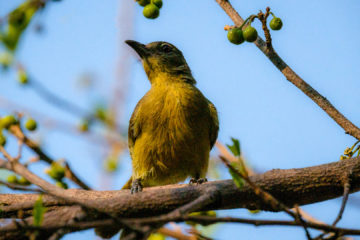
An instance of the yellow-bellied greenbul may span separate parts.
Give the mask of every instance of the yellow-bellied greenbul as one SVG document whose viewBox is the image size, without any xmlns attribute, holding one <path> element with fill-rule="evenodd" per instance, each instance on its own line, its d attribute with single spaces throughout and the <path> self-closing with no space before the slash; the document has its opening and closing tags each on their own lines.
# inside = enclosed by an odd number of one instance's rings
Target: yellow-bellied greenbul
<svg viewBox="0 0 360 240">
<path fill-rule="evenodd" d="M 133 169 L 132 176 L 123 189 L 131 189 L 132 193 L 141 191 L 143 187 L 156 186 L 177 183 L 185 180 L 188 176 L 192 177 L 191 182 L 199 183 L 204 182 L 208 166 L 209 153 L 217 138 L 219 126 L 216 108 L 195 86 L 196 82 L 192 75 L 191 71 L 185 60 L 181 51 L 171 44 L 164 42 L 153 42 L 146 45 L 128 39 L 126 43 L 132 47 L 141 58 L 145 71 L 151 84 L 151 88 L 138 103 L 131 117 L 128 132 L 128 139 Z M 109 237 L 117 232 L 118 228 L 100 228 L 95 231 L 103 237 Z M 135 233 L 128 229 L 124 229 L 121 238 Z"/>
<path fill-rule="evenodd" d="M 132 177 L 123 188 L 131 188 L 132 193 L 141 191 L 143 187 L 163 185 L 177 183 L 185 180 L 189 175 L 194 183 L 204 181 L 208 166 L 209 153 L 217 138 L 219 126 L 216 108 L 195 86 L 196 82 L 187 63 L 181 51 L 171 44 L 164 42 L 153 42 L 146 45 L 128 39 L 126 43 L 132 47 L 141 58 L 145 71 L 151 84 L 151 88 L 138 103 L 131 117 L 128 132 L 128 139 L 133 168 Z"/>
</svg>

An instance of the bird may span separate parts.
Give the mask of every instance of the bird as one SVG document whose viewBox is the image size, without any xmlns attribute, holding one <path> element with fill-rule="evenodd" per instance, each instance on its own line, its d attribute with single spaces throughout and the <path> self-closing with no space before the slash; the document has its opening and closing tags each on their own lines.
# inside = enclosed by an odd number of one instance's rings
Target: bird
<svg viewBox="0 0 360 240">
<path fill-rule="evenodd" d="M 213 103 L 208 100 L 196 86 L 196 81 L 181 51 L 173 45 L 167 42 L 161 41 L 152 42 L 146 45 L 133 40 L 127 40 L 126 43 L 139 55 L 146 74 L 151 84 L 151 88 L 141 99 L 137 104 L 130 119 L 128 130 L 128 142 L 132 163 L 132 176 L 122 189 L 131 189 L 131 193 L 141 192 L 144 187 L 158 186 L 183 182 L 187 177 L 191 177 L 190 183 L 202 183 L 207 181 L 206 174 L 208 168 L 209 154 L 218 136 L 219 126 L 218 113 Z"/>
<path fill-rule="evenodd" d="M 132 175 L 122 189 L 131 189 L 131 194 L 136 194 L 147 187 L 179 183 L 190 177 L 190 184 L 200 184 L 207 181 L 206 176 L 210 151 L 214 145 L 218 135 L 219 127 L 218 113 L 215 107 L 201 92 L 196 86 L 196 82 L 186 61 L 181 51 L 172 44 L 162 41 L 152 42 L 145 45 L 133 40 L 124 41 L 139 55 L 146 74 L 151 84 L 151 88 L 136 105 L 129 122 L 128 133 L 128 142 L 129 150 L 132 161 Z M 120 228 L 114 227 L 99 228 L 95 229 L 96 234 L 104 238 L 109 238 L 118 232 Z M 134 239 L 143 239 L 126 227 L 122 232 L 120 239 L 128 239 L 130 234 L 135 234 Z"/>
</svg>

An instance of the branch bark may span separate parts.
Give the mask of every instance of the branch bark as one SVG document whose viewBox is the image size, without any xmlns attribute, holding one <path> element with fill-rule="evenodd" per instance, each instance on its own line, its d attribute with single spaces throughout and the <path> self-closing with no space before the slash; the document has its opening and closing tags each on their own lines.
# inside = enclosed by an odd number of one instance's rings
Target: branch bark
<svg viewBox="0 0 360 240">
<path fill-rule="evenodd" d="M 224 180 L 220 181 L 214 181 L 195 186 L 186 184 L 147 188 L 141 193 L 131 194 L 130 190 L 108 191 L 89 191 L 77 189 L 64 190 L 67 196 L 77 197 L 77 202 L 87 201 L 89 205 L 95 206 L 99 211 L 115 214 L 125 221 L 131 218 L 151 217 L 170 212 L 197 199 L 210 191 L 216 191 L 217 199 L 208 205 L 202 207 L 199 211 L 240 208 L 257 209 L 273 211 L 274 209 L 257 196 L 248 184 L 240 189 L 235 186 L 232 180 Z M 251 176 L 250 180 L 255 184 L 271 194 L 290 208 L 295 205 L 303 205 L 323 201 L 342 196 L 343 192 L 343 172 L 352 172 L 350 192 L 360 191 L 360 157 L 337 162 L 304 168 L 283 170 L 277 169 L 261 174 Z M 67 202 L 45 194 L 43 198 L 44 205 L 48 207 L 48 211 L 44 217 L 43 226 L 50 226 L 49 232 L 45 231 L 44 234 L 50 234 L 51 230 L 59 226 L 67 225 L 70 219 L 77 215 L 83 214 L 83 208 L 71 205 Z M 0 198 L 1 205 L 0 218 L 6 218 L 10 213 L 14 216 L 17 210 L 23 210 L 24 216 L 31 216 L 31 210 L 39 194 L 2 194 Z M 21 230 L 8 232 L 6 230 L 14 229 L 14 223 L 0 227 L 0 232 L 6 233 L 2 239 L 20 239 Z M 106 215 L 88 212 L 87 221 L 95 221 L 108 218 Z M 72 229 L 75 231 L 94 227 L 93 222 L 88 225 Z M 31 224 L 31 217 L 25 221 Z"/>
<path fill-rule="evenodd" d="M 235 186 L 232 180 L 211 181 L 200 185 L 190 185 L 186 184 L 147 188 L 141 193 L 131 194 L 130 190 L 108 191 L 89 191 L 77 189 L 64 190 L 68 198 L 76 198 L 79 203 L 87 200 L 87 204 L 93 206 L 101 212 L 110 213 L 117 216 L 126 221 L 130 218 L 139 218 L 156 216 L 170 212 L 195 200 L 211 191 L 216 191 L 216 200 L 200 208 L 199 211 L 240 208 L 257 209 L 273 211 L 275 210 L 255 194 L 252 187 L 246 185 L 240 189 Z M 360 191 L 360 157 L 351 159 L 347 159 L 337 162 L 304 168 L 283 170 L 277 169 L 249 177 L 252 182 L 281 201 L 290 208 L 296 205 L 303 205 L 323 201 L 342 196 L 343 192 L 343 172 L 352 172 L 350 192 Z M 50 226 L 48 231 L 43 232 L 44 236 L 51 233 L 58 226 L 65 226 L 75 216 L 84 214 L 83 209 L 68 202 L 45 194 L 43 198 L 43 204 L 49 208 L 44 217 L 43 226 Z M 1 205 L 0 218 L 7 218 L 15 215 L 18 210 L 22 210 L 24 217 L 28 217 L 25 221 L 31 225 L 31 211 L 35 202 L 38 198 L 38 194 L 1 194 L 0 199 Z M 22 231 L 14 231 L 14 222 L 0 228 L 0 232 L 4 233 L 0 239 L 21 239 Z M 96 221 L 109 218 L 104 214 L 87 212 L 87 221 Z M 95 227 L 90 223 L 79 228 L 75 227 L 72 231 Z M 116 225 L 121 226 L 121 221 Z"/>
<path fill-rule="evenodd" d="M 344 129 L 346 133 L 360 140 L 360 129 L 356 126 L 350 121 L 340 112 L 323 96 L 313 88 L 305 81 L 292 70 L 281 58 L 275 51 L 272 47 L 269 48 L 264 40 L 259 36 L 254 43 L 266 56 L 286 78 L 289 81 L 297 87 L 321 108 L 339 125 Z M 241 26 L 244 21 L 241 17 L 232 6 L 228 0 L 215 0 L 225 12 L 238 27 Z"/>
<path fill-rule="evenodd" d="M 200 210 L 208 210 L 242 208 L 266 210 L 273 211 L 273 209 L 255 194 L 250 186 L 246 185 L 240 189 L 235 186 L 232 180 L 223 180 L 221 181 L 214 181 L 195 186 L 186 184 L 147 188 L 141 193 L 131 194 L 129 190 L 109 191 L 88 191 L 77 189 L 64 190 L 67 196 L 73 196 L 79 202 L 86 201 L 101 211 L 115 213 L 119 216 L 124 217 L 147 217 L 167 213 L 188 203 L 194 200 L 207 192 L 210 188 L 218 191 L 219 199 L 215 202 Z M 351 187 L 350 192 L 360 191 L 360 157 L 337 162 L 304 168 L 283 170 L 277 169 L 256 175 L 250 177 L 251 181 L 258 186 L 271 194 L 290 208 L 296 205 L 304 205 L 323 201 L 342 196 L 343 192 L 343 173 L 352 171 Z M 32 208 L 34 203 L 38 197 L 38 194 L 0 194 L 1 210 L 1 215 L 5 217 L 8 213 L 20 210 L 28 210 Z M 45 194 L 43 201 L 45 206 L 67 206 L 67 202 Z"/>
</svg>

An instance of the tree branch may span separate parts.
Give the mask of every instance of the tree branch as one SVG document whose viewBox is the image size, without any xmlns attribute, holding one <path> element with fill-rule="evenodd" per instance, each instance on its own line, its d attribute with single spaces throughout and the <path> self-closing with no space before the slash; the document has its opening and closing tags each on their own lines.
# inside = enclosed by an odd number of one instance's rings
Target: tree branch
<svg viewBox="0 0 360 240">
<path fill-rule="evenodd" d="M 73 231 L 77 231 L 82 230 L 99 227 L 109 227 L 118 224 L 113 219 L 95 220 L 75 222 L 69 223 L 65 223 L 61 221 L 54 221 L 54 218 L 53 221 L 49 222 L 40 227 L 36 227 L 31 225 L 32 221 L 30 219 L 27 223 L 10 224 L 6 226 L 0 228 L 0 232 L 5 233 L 18 232 L 20 229 L 25 230 L 41 230 L 45 232 L 51 232 L 57 229 L 65 229 Z M 239 223 L 252 225 L 257 226 L 292 226 L 301 227 L 301 223 L 293 221 L 283 220 L 250 219 L 229 217 L 222 217 L 200 216 L 192 216 L 186 215 L 184 216 L 177 216 L 172 219 L 177 222 L 189 221 L 201 224 L 207 225 L 219 223 Z M 360 235 L 360 230 L 356 229 L 344 228 L 335 227 L 330 225 L 318 223 L 309 223 L 308 226 L 309 228 L 331 232 L 340 233 L 346 235 Z M 60 213 L 68 215 L 70 211 Z M 76 217 L 76 215 L 72 213 L 71 217 Z M 76 210 L 73 206 L 72 210 Z"/>
<path fill-rule="evenodd" d="M 35 192 L 42 193 L 44 192 L 40 189 L 36 188 L 32 188 L 25 186 L 17 184 L 7 182 L 0 180 L 0 185 L 4 185 L 11 189 L 16 190 L 22 191 Z"/>
<path fill-rule="evenodd" d="M 360 140 L 360 129 L 356 126 L 350 121 L 341 113 L 323 96 L 313 88 L 293 71 L 281 58 L 273 49 L 268 47 L 265 41 L 259 36 L 254 43 L 269 59 L 282 73 L 285 77 L 305 94 L 321 108 L 339 125 L 344 129 L 346 133 Z M 241 17 L 232 6 L 228 0 L 215 0 L 237 26 L 241 26 L 244 21 Z"/>
<path fill-rule="evenodd" d="M 86 202 L 105 212 L 115 213 L 119 216 L 126 217 L 147 217 L 167 213 L 188 203 L 194 200 L 207 192 L 209 188 L 214 188 L 218 191 L 220 200 L 215 202 L 200 210 L 208 210 L 242 208 L 266 210 L 273 211 L 273 209 L 254 193 L 253 189 L 246 184 L 241 190 L 235 186 L 232 180 L 223 180 L 221 181 L 214 181 L 195 186 L 184 184 L 171 185 L 158 187 L 145 188 L 143 192 L 133 195 L 129 190 L 111 191 L 86 191 L 78 189 L 62 190 L 66 192 L 66 196 L 73 196 L 79 202 Z M 343 172 L 350 172 L 352 169 L 350 192 L 355 192 L 360 190 L 360 158 L 354 158 L 337 162 L 304 168 L 283 170 L 277 169 L 249 177 L 252 182 L 281 201 L 288 207 L 292 207 L 296 205 L 304 205 L 323 201 L 342 196 L 343 192 L 343 183 L 342 178 Z M 38 194 L 1 194 L 0 198 L 2 213 L 31 208 L 38 197 Z M 52 206 L 67 205 L 66 201 L 62 200 L 44 194 L 43 202 L 45 206 Z"/>
<path fill-rule="evenodd" d="M 49 156 L 41 149 L 39 145 L 26 136 L 24 134 L 18 125 L 14 125 L 10 127 L 10 129 L 11 133 L 17 138 L 30 148 L 33 152 L 37 154 L 41 160 L 48 163 L 49 164 L 51 164 L 55 161 Z M 90 190 L 91 188 L 80 179 L 72 170 L 67 162 L 65 168 L 66 172 L 66 177 L 67 177 L 75 183 L 82 188 L 86 190 Z"/>
<path fill-rule="evenodd" d="M 210 182 L 195 186 L 187 184 L 145 188 L 143 192 L 133 195 L 130 190 L 108 191 L 87 191 L 78 189 L 62 190 L 60 196 L 64 195 L 66 199 L 77 200 L 71 203 L 45 194 L 43 198 L 43 203 L 49 210 L 44 217 L 44 226 L 50 226 L 58 224 L 69 224 L 70 218 L 83 213 L 83 209 L 78 206 L 70 206 L 76 203 L 87 203 L 86 205 L 93 207 L 102 212 L 123 217 L 115 224 L 121 226 L 123 222 L 129 223 L 130 218 L 139 218 L 156 216 L 168 213 L 189 203 L 211 191 L 216 191 L 216 200 L 207 205 L 203 205 L 198 211 L 241 208 L 256 209 L 273 211 L 272 207 L 256 195 L 251 187 L 246 184 L 240 189 L 236 187 L 232 180 L 223 180 Z M 323 201 L 342 196 L 344 189 L 343 172 L 352 172 L 350 192 L 360 191 L 360 157 L 327 164 L 305 168 L 282 170 L 277 169 L 249 177 L 252 182 L 275 197 L 289 208 L 295 205 L 303 205 Z M 28 217 L 39 194 L 1 194 L 0 200 L 2 204 L 0 213 L 2 218 L 14 213 L 18 210 L 23 210 Z M 88 222 L 109 218 L 105 215 L 88 212 Z M 23 169 L 18 169 L 17 163 L 14 165 L 18 173 L 23 173 Z M 25 175 L 31 182 L 31 176 Z M 176 216 L 179 221 L 183 218 Z"/>
</svg>

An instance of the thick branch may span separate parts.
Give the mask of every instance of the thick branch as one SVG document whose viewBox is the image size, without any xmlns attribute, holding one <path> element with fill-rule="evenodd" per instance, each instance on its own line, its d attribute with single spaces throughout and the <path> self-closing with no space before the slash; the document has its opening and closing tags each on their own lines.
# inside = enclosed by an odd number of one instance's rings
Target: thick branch
<svg viewBox="0 0 360 240">
<path fill-rule="evenodd" d="M 85 202 L 101 212 L 106 212 L 119 216 L 122 220 L 115 225 L 121 226 L 123 221 L 129 222 L 129 218 L 149 217 L 167 213 L 187 204 L 212 191 L 216 192 L 216 200 L 198 210 L 208 210 L 242 208 L 269 210 L 273 209 L 254 193 L 253 189 L 247 185 L 240 189 L 235 186 L 232 180 L 210 182 L 200 185 L 172 185 L 160 187 L 146 188 L 141 193 L 131 194 L 129 190 L 111 191 L 88 191 L 75 189 L 65 190 L 67 198 L 76 198 L 78 202 Z M 343 192 L 343 172 L 352 172 L 350 192 L 360 191 L 360 157 L 327 164 L 300 169 L 272 170 L 262 174 L 251 176 L 250 180 L 255 184 L 275 197 L 289 207 L 318 202 L 341 196 Z M 60 225 L 66 225 L 75 216 L 83 214 L 83 210 L 77 206 L 68 206 L 66 201 L 45 195 L 43 201 L 45 206 L 49 206 L 43 224 L 55 228 Z M 2 218 L 15 214 L 16 210 L 23 209 L 24 217 L 30 216 L 33 205 L 38 196 L 37 194 L 2 194 L 0 198 L 2 205 L 0 214 Z M 109 217 L 97 212 L 87 212 L 87 221 L 97 221 Z M 6 232 L 6 238 L 1 239 L 18 239 L 22 231 Z M 0 228 L 1 232 L 4 228 L 15 229 L 8 225 Z M 78 230 L 90 227 L 91 224 L 73 230 Z M 50 234 L 50 229 L 42 234 Z M 320 226 L 312 226 L 317 229 L 324 227 Z"/>
<path fill-rule="evenodd" d="M 252 209 L 271 210 L 268 204 L 264 204 L 263 200 L 256 196 L 251 187 L 245 185 L 242 189 L 238 189 L 234 184 L 232 180 L 225 180 L 221 181 L 213 181 L 197 186 L 193 186 L 185 184 L 181 185 L 172 185 L 160 187 L 145 188 L 143 192 L 131 195 L 129 190 L 113 191 L 87 191 L 74 189 L 66 190 L 67 196 L 71 195 L 80 202 L 85 201 L 99 209 L 105 212 L 115 213 L 122 217 L 137 217 L 154 216 L 171 211 L 192 201 L 207 192 L 209 188 L 217 189 L 219 196 L 219 200 L 205 208 L 200 210 L 244 208 Z M 354 158 L 337 162 L 306 168 L 282 170 L 277 169 L 269 171 L 263 174 L 255 175 L 250 177 L 251 181 L 255 184 L 271 194 L 289 207 L 293 207 L 295 204 L 302 205 L 319 202 L 342 196 L 343 192 L 343 187 L 342 176 L 344 172 L 352 171 L 351 187 L 350 192 L 360 191 L 360 158 Z M 2 214 L 19 209 L 31 209 L 37 197 L 37 194 L 4 194 L 0 196 L 0 202 L 4 205 L 0 208 L 3 210 Z M 66 205 L 65 201 L 48 196 L 43 199 L 45 206 Z"/>
<path fill-rule="evenodd" d="M 312 100 L 320 107 L 339 125 L 344 129 L 346 133 L 360 140 L 360 129 L 356 126 L 350 121 L 341 113 L 323 96 L 313 88 L 293 71 L 281 58 L 272 48 L 268 48 L 264 40 L 260 37 L 258 37 L 254 44 L 271 60 L 271 61 L 282 73 L 286 78 L 286 79 L 292 83 L 298 88 Z M 228 0 L 215 0 L 237 26 L 241 26 L 244 21 L 241 17 L 232 6 Z"/>
</svg>

